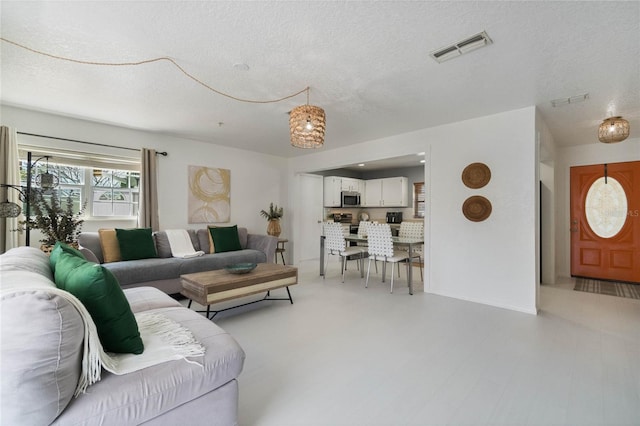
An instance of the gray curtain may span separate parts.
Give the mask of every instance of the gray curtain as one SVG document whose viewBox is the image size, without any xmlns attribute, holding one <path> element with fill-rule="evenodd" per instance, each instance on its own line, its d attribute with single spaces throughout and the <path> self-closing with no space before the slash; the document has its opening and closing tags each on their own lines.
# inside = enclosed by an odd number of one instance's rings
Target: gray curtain
<svg viewBox="0 0 640 426">
<path fill-rule="evenodd" d="M 20 185 L 19 166 L 19 161 L 17 143 L 17 133 L 15 129 L 4 126 L 0 126 L 0 183 L 14 185 Z M 0 218 L 0 254 L 8 250 L 19 245 L 19 232 L 13 232 L 18 226 L 18 221 L 24 219 L 22 214 L 16 218 Z M 22 206 L 22 202 L 19 199 L 19 191 L 9 188 L 1 188 L 0 192 L 1 202 L 8 200 Z"/>
<path fill-rule="evenodd" d="M 139 227 L 151 228 L 154 232 L 159 230 L 159 223 L 157 189 L 157 171 L 156 152 L 155 150 L 143 148 L 141 151 L 141 163 L 142 167 L 140 188 Z"/>
</svg>

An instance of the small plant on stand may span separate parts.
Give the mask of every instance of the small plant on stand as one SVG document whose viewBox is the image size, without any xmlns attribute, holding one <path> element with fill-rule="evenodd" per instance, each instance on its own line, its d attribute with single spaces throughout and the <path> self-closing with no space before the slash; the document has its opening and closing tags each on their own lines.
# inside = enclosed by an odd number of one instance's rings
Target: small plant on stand
<svg viewBox="0 0 640 426">
<path fill-rule="evenodd" d="M 38 229 L 42 232 L 43 236 L 41 249 L 46 252 L 58 241 L 72 245 L 77 246 L 77 238 L 82 228 L 84 221 L 81 217 L 83 216 L 86 205 L 86 200 L 79 212 L 74 213 L 73 208 L 73 200 L 71 196 L 67 197 L 64 208 L 55 192 L 48 201 L 40 191 L 36 191 L 33 195 L 33 199 L 31 206 L 33 217 L 20 222 L 20 230 L 23 230 L 28 221 L 29 229 Z"/>
<path fill-rule="evenodd" d="M 267 234 L 278 237 L 281 234 L 280 219 L 283 215 L 283 208 L 273 204 L 274 203 L 270 203 L 269 210 L 261 210 L 260 215 L 264 217 L 268 220 Z"/>
</svg>

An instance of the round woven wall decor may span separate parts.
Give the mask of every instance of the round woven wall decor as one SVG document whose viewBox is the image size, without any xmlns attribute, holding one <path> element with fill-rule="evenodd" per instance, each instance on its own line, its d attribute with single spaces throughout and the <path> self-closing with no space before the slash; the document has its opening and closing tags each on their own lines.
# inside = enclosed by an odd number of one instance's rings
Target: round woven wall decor
<svg viewBox="0 0 640 426">
<path fill-rule="evenodd" d="M 465 200 L 462 207 L 462 211 L 465 217 L 469 220 L 475 222 L 480 222 L 486 220 L 490 215 L 492 211 L 492 206 L 489 200 L 482 196 L 471 196 Z"/>
<path fill-rule="evenodd" d="M 462 175 L 462 180 L 464 184 L 468 187 L 473 189 L 477 189 L 483 187 L 490 181 L 491 177 L 491 172 L 489 168 L 486 164 L 477 162 L 470 164 L 463 170 Z"/>
</svg>

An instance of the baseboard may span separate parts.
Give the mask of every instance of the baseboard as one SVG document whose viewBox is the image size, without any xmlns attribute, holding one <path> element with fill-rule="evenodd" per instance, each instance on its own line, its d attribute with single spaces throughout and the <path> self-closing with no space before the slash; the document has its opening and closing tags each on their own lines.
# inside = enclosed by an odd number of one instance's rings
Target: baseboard
<svg viewBox="0 0 640 426">
<path fill-rule="evenodd" d="M 451 298 L 465 301 L 475 303 L 481 304 L 489 306 L 523 313 L 533 315 L 538 315 L 538 308 L 532 308 L 532 309 L 500 303 L 494 301 L 483 299 L 476 299 L 438 292 L 429 291 L 429 290 L 425 288 L 425 292 L 437 295 Z"/>
</svg>

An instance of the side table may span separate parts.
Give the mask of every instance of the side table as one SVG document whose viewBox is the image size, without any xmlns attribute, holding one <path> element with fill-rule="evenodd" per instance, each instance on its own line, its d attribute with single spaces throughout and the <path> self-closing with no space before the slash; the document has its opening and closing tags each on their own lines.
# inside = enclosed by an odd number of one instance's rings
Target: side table
<svg viewBox="0 0 640 426">
<path fill-rule="evenodd" d="M 278 242 L 276 250 L 275 261 L 276 265 L 278 262 L 278 252 L 280 255 L 284 266 L 285 264 L 284 252 L 286 251 L 285 245 L 288 241 L 288 239 L 279 239 Z"/>
</svg>

